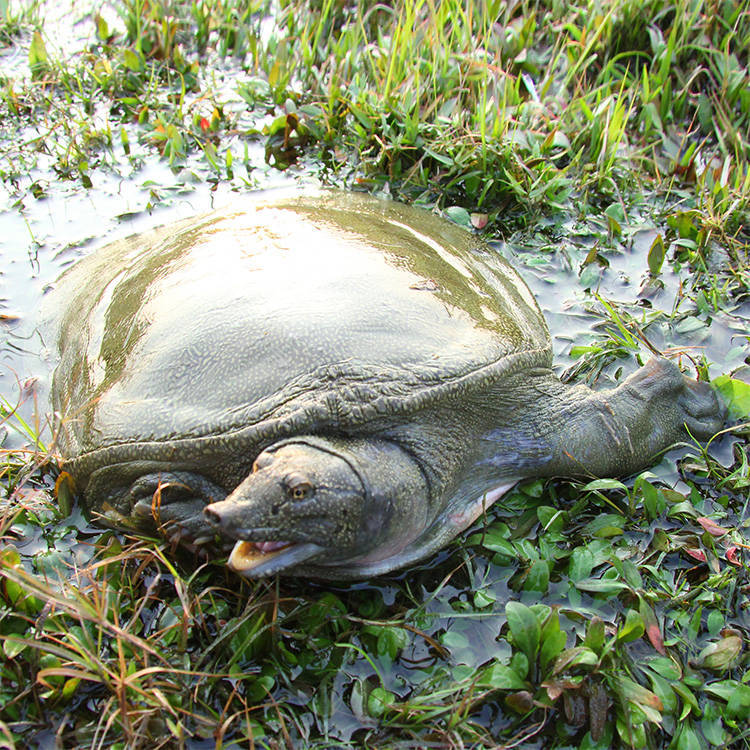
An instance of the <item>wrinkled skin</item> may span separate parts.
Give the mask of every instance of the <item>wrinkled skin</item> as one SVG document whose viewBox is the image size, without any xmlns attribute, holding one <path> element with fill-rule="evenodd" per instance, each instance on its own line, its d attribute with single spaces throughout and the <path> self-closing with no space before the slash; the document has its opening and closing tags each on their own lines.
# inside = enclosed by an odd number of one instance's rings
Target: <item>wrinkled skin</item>
<svg viewBox="0 0 750 750">
<path fill-rule="evenodd" d="M 725 412 L 709 385 L 688 380 L 673 363 L 656 358 L 609 392 L 562 384 L 552 374 L 549 333 L 534 299 L 515 271 L 469 234 L 428 213 L 376 199 L 333 193 L 311 198 L 277 199 L 191 220 L 105 248 L 73 269 L 62 281 L 59 296 L 66 301 L 58 336 L 61 358 L 53 388 L 61 451 L 92 515 L 107 524 L 157 530 L 192 547 L 235 544 L 228 563 L 243 576 L 265 576 L 278 572 L 335 579 L 362 578 L 404 567 L 446 545 L 520 478 L 552 475 L 607 476 L 629 474 L 651 463 L 667 446 L 691 436 L 705 441 L 722 428 Z"/>
</svg>

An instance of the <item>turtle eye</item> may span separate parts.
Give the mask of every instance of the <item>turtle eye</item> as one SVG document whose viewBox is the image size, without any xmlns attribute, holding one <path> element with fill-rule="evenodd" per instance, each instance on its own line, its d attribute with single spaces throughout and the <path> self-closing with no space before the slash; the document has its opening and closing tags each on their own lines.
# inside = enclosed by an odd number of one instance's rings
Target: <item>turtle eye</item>
<svg viewBox="0 0 750 750">
<path fill-rule="evenodd" d="M 301 481 L 302 482 L 297 482 L 289 486 L 288 491 L 290 498 L 295 501 L 302 501 L 309 497 L 313 489 L 311 485 L 307 482 Z"/>
</svg>

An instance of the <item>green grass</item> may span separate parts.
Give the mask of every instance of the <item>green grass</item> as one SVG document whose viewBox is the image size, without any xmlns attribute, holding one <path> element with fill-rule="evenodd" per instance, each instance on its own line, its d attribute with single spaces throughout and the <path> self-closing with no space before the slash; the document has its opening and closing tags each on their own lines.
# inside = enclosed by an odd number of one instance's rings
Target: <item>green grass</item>
<svg viewBox="0 0 750 750">
<path fill-rule="evenodd" d="M 748 396 L 748 335 L 740 329 L 748 298 L 750 230 L 750 8 L 746 2 L 476 2 L 411 0 L 395 3 L 122 0 L 91 17 L 93 35 L 72 58 L 58 59 L 42 5 L 0 2 L 0 43 L 22 53 L 28 72 L 0 73 L 0 177 L 18 209 L 68 186 L 89 192 L 104 174 L 136 175 L 143 164 L 166 162 L 187 191 L 204 184 L 242 190 L 268 179 L 249 154 L 260 146 L 269 172 L 300 169 L 333 184 L 382 192 L 442 209 L 452 220 L 506 240 L 516 263 L 564 282 L 595 327 L 564 348 L 566 375 L 590 381 L 616 378 L 656 348 L 672 350 L 704 378 L 713 375 L 739 423 L 713 447 L 683 446 L 656 471 L 628 480 L 529 482 L 509 494 L 476 528 L 431 561 L 393 577 L 346 587 L 290 580 L 240 582 L 220 566 L 196 563 L 160 540 L 139 540 L 89 526 L 34 430 L 11 413 L 12 394 L 5 394 L 2 422 L 30 438 L 28 450 L 2 449 L 0 547 L 0 747 L 19 748 L 58 737 L 61 747 L 551 747 L 750 748 L 750 645 Z M 631 275 L 644 277 L 642 294 L 615 300 L 600 291 L 625 258 Z M 701 347 L 713 330 L 736 326 L 723 361 L 713 361 Z M 150 206 L 170 200 L 175 191 L 148 184 Z"/>
</svg>

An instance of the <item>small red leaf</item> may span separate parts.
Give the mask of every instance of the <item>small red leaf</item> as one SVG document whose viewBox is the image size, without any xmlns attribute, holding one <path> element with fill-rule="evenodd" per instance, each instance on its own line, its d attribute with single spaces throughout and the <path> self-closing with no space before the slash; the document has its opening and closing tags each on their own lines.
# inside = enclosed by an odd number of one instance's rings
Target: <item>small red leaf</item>
<svg viewBox="0 0 750 750">
<path fill-rule="evenodd" d="M 700 517 L 695 520 L 704 528 L 704 530 L 713 536 L 719 537 L 723 536 L 729 532 L 729 530 L 722 527 L 717 524 L 712 520 L 706 517 Z"/>
<path fill-rule="evenodd" d="M 655 624 L 649 624 L 646 629 L 646 633 L 649 640 L 655 649 L 662 655 L 666 655 L 666 651 L 664 646 L 661 632 L 658 624 L 654 623 Z"/>
<path fill-rule="evenodd" d="M 740 549 L 736 546 L 732 546 L 727 548 L 726 553 L 726 558 L 728 562 L 738 567 L 741 567 L 741 563 L 738 557 L 738 551 Z"/>
<path fill-rule="evenodd" d="M 685 552 L 690 556 L 695 559 L 702 562 L 707 562 L 707 557 L 704 551 L 698 549 L 690 548 L 685 548 Z"/>
<path fill-rule="evenodd" d="M 210 127 L 210 123 L 208 119 L 204 117 L 201 117 L 199 123 L 201 129 L 204 133 L 208 131 Z"/>
</svg>

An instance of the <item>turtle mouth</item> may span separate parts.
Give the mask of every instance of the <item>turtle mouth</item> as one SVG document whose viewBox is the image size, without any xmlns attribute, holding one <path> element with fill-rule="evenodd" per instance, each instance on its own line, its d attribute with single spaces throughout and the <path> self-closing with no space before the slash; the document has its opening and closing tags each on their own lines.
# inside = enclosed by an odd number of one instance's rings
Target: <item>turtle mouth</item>
<svg viewBox="0 0 750 750">
<path fill-rule="evenodd" d="M 228 559 L 228 567 L 244 577 L 255 578 L 266 577 L 285 570 L 318 555 L 325 548 L 313 543 L 295 543 L 283 541 L 276 541 L 256 542 L 245 540 L 240 540 L 235 543 Z"/>
</svg>

